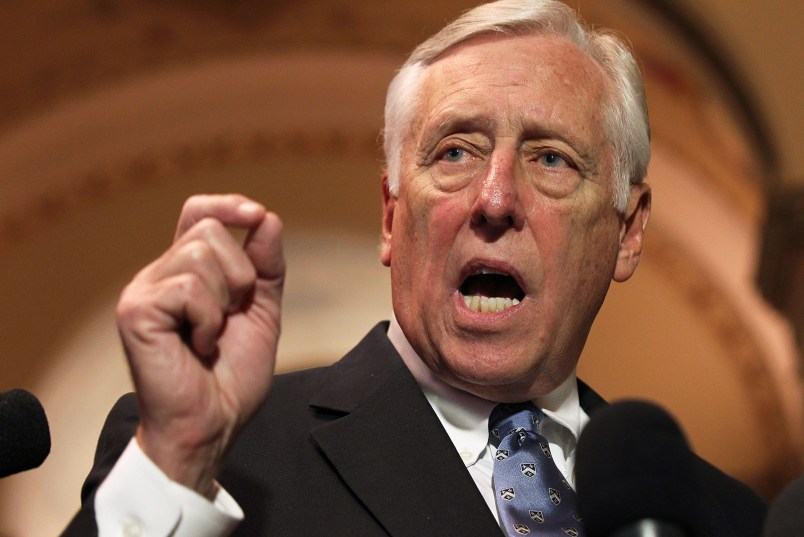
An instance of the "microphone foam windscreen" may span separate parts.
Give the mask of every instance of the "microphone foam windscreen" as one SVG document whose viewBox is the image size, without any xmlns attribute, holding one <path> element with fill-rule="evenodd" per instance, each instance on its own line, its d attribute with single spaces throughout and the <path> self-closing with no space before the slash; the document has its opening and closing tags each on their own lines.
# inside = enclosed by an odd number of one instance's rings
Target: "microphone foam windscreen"
<svg viewBox="0 0 804 537">
<path fill-rule="evenodd" d="M 619 529 L 640 520 L 649 519 L 673 522 L 693 535 L 698 533 L 697 524 L 701 520 L 699 500 L 701 496 L 693 463 L 694 456 L 689 449 L 684 435 L 674 420 L 662 409 L 652 404 L 636 401 L 626 401 L 614 404 L 593 414 L 589 423 L 582 432 L 577 449 L 576 478 L 579 507 L 589 536 L 607 536 Z"/>
<path fill-rule="evenodd" d="M 50 452 L 50 432 L 44 409 L 38 399 L 31 393 L 21 389 L 14 389 L 0 395 L 0 478 L 22 471 L 37 467 L 43 462 Z"/>
</svg>

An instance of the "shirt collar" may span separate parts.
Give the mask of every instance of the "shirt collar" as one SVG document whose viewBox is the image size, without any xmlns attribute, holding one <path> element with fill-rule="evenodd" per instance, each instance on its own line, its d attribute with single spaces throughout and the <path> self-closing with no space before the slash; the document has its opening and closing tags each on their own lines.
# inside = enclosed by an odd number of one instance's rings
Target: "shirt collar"
<svg viewBox="0 0 804 537">
<path fill-rule="evenodd" d="M 479 397 L 451 386 L 442 380 L 422 361 L 405 336 L 394 315 L 392 315 L 387 335 L 389 339 L 422 389 L 430 404 L 465 462 L 474 462 L 484 451 L 488 443 L 488 420 L 491 412 L 497 403 Z M 568 429 L 577 440 L 581 429 L 589 419 L 580 406 L 575 370 L 553 391 L 533 401 L 551 418 Z"/>
</svg>

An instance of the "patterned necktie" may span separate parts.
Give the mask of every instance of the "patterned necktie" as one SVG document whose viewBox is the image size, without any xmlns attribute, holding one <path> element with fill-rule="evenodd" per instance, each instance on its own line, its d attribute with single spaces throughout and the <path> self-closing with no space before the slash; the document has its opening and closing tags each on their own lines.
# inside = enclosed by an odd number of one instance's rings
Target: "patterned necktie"
<svg viewBox="0 0 804 537">
<path fill-rule="evenodd" d="M 496 501 L 501 524 L 508 535 L 541 535 L 577 537 L 583 535 L 574 492 L 553 461 L 547 440 L 538 432 L 544 416 L 543 412 L 531 403 L 497 405 L 491 415 L 489 421 L 491 443 L 498 447 L 495 456 L 493 479 Z"/>
</svg>

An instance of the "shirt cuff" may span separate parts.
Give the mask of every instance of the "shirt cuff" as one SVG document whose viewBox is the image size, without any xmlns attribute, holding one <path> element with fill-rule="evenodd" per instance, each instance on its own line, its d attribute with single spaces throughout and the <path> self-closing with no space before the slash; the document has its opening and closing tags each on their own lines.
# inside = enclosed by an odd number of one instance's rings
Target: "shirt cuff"
<svg viewBox="0 0 804 537">
<path fill-rule="evenodd" d="M 227 537 L 243 518 L 242 510 L 232 497 L 220 486 L 212 502 L 192 490 L 169 479 L 142 451 L 133 437 L 110 473 L 98 489 L 95 499 L 95 513 L 99 537 L 137 536 L 146 537 Z"/>
</svg>

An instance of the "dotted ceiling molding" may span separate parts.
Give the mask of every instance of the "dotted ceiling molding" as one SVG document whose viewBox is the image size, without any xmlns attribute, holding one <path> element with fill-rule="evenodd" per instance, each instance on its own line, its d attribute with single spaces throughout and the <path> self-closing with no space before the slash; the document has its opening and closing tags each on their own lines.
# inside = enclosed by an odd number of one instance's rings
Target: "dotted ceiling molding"
<svg viewBox="0 0 804 537">
<path fill-rule="evenodd" d="M 91 170 L 61 182 L 57 190 L 33 194 L 17 203 L 13 212 L 0 216 L 0 255 L 10 255 L 14 245 L 19 244 L 35 233 L 47 232 L 47 228 L 73 213 L 85 210 L 89 205 L 102 203 L 111 196 L 124 195 L 130 189 L 149 187 L 159 184 L 166 185 L 177 176 L 185 176 L 199 170 L 220 169 L 234 162 L 265 162 L 278 156 L 297 159 L 308 159 L 314 156 L 350 157 L 380 161 L 378 136 L 367 133 L 360 135 L 333 130 L 317 132 L 299 130 L 291 133 L 284 132 L 256 131 L 239 135 L 215 135 L 197 143 L 162 148 L 159 152 L 144 153 L 117 166 Z"/>
</svg>

